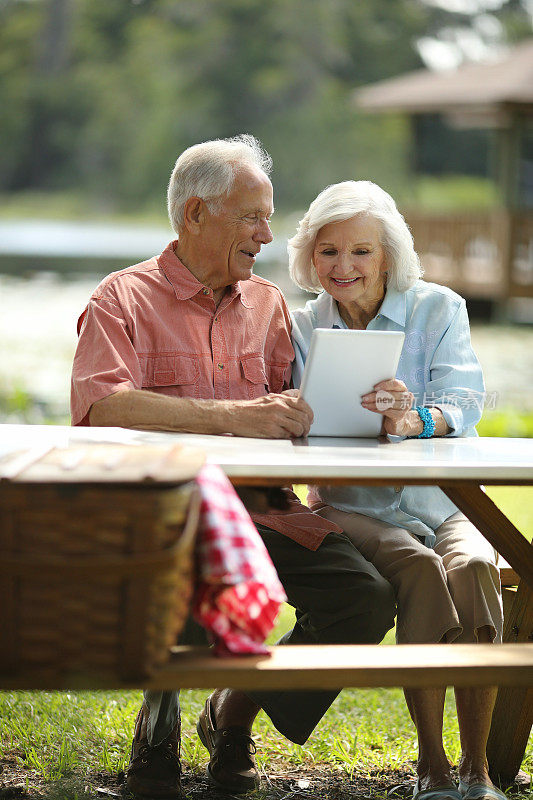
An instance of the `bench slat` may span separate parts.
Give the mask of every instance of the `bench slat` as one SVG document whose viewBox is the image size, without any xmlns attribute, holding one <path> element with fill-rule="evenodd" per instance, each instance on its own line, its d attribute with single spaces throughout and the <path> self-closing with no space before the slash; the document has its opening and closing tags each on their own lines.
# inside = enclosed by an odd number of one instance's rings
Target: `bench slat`
<svg viewBox="0 0 533 800">
<path fill-rule="evenodd" d="M 272 648 L 270 657 L 246 656 L 215 658 L 206 647 L 174 647 L 170 662 L 142 684 L 144 688 L 155 689 L 231 687 L 245 689 L 294 689 L 350 687 L 425 686 L 451 685 L 464 686 L 533 686 L 533 643 L 491 645 L 338 645 L 284 646 Z M 58 681 L 57 677 L 39 674 L 0 676 L 0 689 L 55 689 L 138 688 L 138 684 L 118 682 L 116 678 L 96 680 L 78 675 Z"/>
<path fill-rule="evenodd" d="M 500 572 L 501 582 L 502 588 L 511 587 L 515 587 L 519 584 L 520 580 L 518 575 L 515 570 L 510 567 L 506 568 L 500 568 Z"/>
</svg>

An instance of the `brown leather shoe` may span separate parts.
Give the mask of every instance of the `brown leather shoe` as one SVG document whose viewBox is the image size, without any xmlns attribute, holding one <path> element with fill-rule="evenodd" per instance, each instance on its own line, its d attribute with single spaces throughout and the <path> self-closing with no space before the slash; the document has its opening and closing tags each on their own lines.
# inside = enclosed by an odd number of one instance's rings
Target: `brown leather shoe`
<svg viewBox="0 0 533 800">
<path fill-rule="evenodd" d="M 212 784 L 221 789 L 235 793 L 243 793 L 259 788 L 260 778 L 255 762 L 254 756 L 256 749 L 254 742 L 247 729 L 239 726 L 234 726 L 217 730 L 215 717 L 209 697 L 197 723 L 197 732 L 202 743 L 208 750 L 210 754 L 210 760 L 207 769 L 207 775 Z"/>
<path fill-rule="evenodd" d="M 180 723 L 179 719 L 173 730 L 162 743 L 154 747 L 149 746 L 147 736 L 147 723 L 149 715 L 148 709 L 144 702 L 137 716 L 126 782 L 127 789 L 135 795 L 166 800 L 173 800 L 181 796 L 180 731 Z"/>
</svg>

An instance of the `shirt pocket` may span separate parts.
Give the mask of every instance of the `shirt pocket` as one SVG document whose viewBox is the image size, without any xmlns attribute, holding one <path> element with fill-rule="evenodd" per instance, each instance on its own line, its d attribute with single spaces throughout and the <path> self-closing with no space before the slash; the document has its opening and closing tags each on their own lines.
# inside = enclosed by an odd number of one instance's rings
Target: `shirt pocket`
<svg viewBox="0 0 533 800">
<path fill-rule="evenodd" d="M 254 399 L 263 396 L 269 392 L 269 387 L 265 369 L 265 363 L 263 357 L 259 356 L 248 356 L 240 359 L 242 372 L 244 376 L 249 399 Z"/>
<path fill-rule="evenodd" d="M 287 373 L 290 362 L 283 364 L 273 364 L 268 366 L 269 384 L 269 391 L 273 393 L 281 393 L 284 389 L 284 378 Z"/>
<path fill-rule="evenodd" d="M 197 359 L 193 356 L 174 355 L 170 356 L 162 356 L 144 357 L 141 361 L 141 366 L 143 381 L 143 387 L 160 393 L 186 397 L 198 397 L 199 389 L 199 368 Z"/>
</svg>

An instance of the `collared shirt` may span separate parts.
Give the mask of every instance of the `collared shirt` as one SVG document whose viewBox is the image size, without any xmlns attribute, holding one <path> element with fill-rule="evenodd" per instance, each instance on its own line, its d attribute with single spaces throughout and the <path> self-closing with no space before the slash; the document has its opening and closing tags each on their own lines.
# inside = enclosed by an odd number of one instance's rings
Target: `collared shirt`
<svg viewBox="0 0 533 800">
<path fill-rule="evenodd" d="M 440 408 L 450 429 L 448 436 L 476 436 L 475 425 L 481 417 L 484 398 L 484 384 L 481 368 L 470 342 L 470 332 L 465 300 L 445 287 L 419 280 L 405 293 L 388 288 L 378 314 L 368 323 L 367 330 L 404 331 L 405 339 L 396 377 L 403 381 L 414 395 L 417 405 Z M 381 520 L 391 525 L 402 527 L 423 538 L 428 546 L 433 546 L 435 540 L 434 531 L 458 509 L 438 487 L 410 487 L 399 488 L 389 487 L 314 487 L 312 494 L 326 503 L 341 510 L 361 513 Z M 293 312 L 293 341 L 295 352 L 293 371 L 293 385 L 299 387 L 314 328 L 346 328 L 335 300 L 324 291 L 314 300 L 308 301 L 305 308 Z"/>
<path fill-rule="evenodd" d="M 175 255 L 175 240 L 157 257 L 109 275 L 96 289 L 78 323 L 80 335 L 73 365 L 71 393 L 72 425 L 89 425 L 89 412 L 93 403 L 118 391 L 142 389 L 175 397 L 214 399 L 249 400 L 288 389 L 294 352 L 291 342 L 289 313 L 281 292 L 275 285 L 257 276 L 231 286 L 217 308 L 211 290 L 200 283 Z M 317 549 L 326 533 L 341 529 L 309 512 L 291 493 L 290 511 L 251 515 L 255 521 L 287 535 L 310 549 Z"/>
</svg>

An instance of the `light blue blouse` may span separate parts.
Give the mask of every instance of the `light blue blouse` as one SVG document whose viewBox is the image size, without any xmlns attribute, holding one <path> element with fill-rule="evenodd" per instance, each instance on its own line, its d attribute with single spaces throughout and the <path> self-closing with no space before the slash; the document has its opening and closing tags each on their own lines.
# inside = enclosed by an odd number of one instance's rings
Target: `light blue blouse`
<svg viewBox="0 0 533 800">
<path fill-rule="evenodd" d="M 477 436 L 475 425 L 481 417 L 485 393 L 481 367 L 471 346 L 469 322 L 464 299 L 446 287 L 420 280 L 404 293 L 388 288 L 378 314 L 368 323 L 367 330 L 404 331 L 405 339 L 396 376 L 403 381 L 415 396 L 417 406 L 439 407 L 451 430 L 448 436 Z M 423 539 L 431 548 L 435 541 L 434 531 L 458 509 L 438 487 L 353 487 L 316 487 L 315 491 L 324 502 L 341 510 L 360 513 L 406 529 Z M 315 299 L 307 302 L 305 308 L 292 312 L 295 359 L 293 366 L 293 384 L 299 388 L 313 328 L 347 328 L 340 315 L 336 301 L 324 291 Z"/>
</svg>

